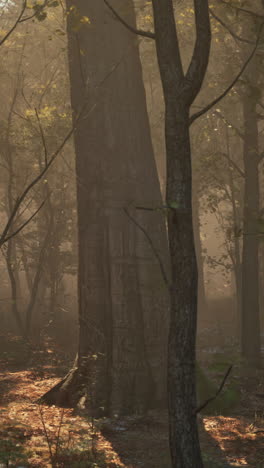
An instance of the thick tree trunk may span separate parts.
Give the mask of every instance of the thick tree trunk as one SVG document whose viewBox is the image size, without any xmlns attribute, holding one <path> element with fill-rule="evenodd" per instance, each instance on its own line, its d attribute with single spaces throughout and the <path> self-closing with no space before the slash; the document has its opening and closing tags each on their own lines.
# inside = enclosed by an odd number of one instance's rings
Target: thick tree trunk
<svg viewBox="0 0 264 468">
<path fill-rule="evenodd" d="M 124 208 L 128 209 L 152 238 L 156 248 L 166 258 L 167 239 L 164 220 L 160 211 L 156 210 L 150 212 L 131 210 L 133 206 L 160 207 L 162 203 L 151 141 L 137 40 L 133 35 L 117 22 L 101 0 L 68 0 L 67 7 L 76 6 L 78 15 L 88 17 L 92 25 L 83 26 L 77 33 L 73 25 L 76 15 L 68 15 L 69 59 L 72 104 L 75 117 L 85 101 L 87 110 L 77 127 L 75 135 L 79 237 L 79 310 L 80 324 L 79 355 L 74 374 L 77 382 L 73 384 L 74 392 L 66 391 L 64 400 L 75 404 L 80 394 L 79 382 L 86 379 L 86 393 L 93 396 L 92 406 L 104 407 L 108 413 L 119 413 L 143 411 L 155 401 L 165 400 L 166 390 L 166 349 L 168 325 L 168 294 L 155 256 L 144 234 L 125 213 Z M 112 5 L 122 13 L 130 24 L 135 24 L 135 15 L 132 1 L 127 1 L 125 8 L 123 0 L 115 0 Z M 93 356 L 95 360 L 92 373 L 85 362 L 90 363 Z M 59 385 L 52 397 L 62 389 Z M 71 373 L 67 378 L 73 381 Z"/>
<path fill-rule="evenodd" d="M 256 108 L 257 103 L 255 89 L 249 86 L 243 100 L 244 122 L 244 168 L 245 176 L 244 199 L 243 228 L 242 274 L 242 334 L 241 338 L 242 344 L 242 353 L 248 360 L 257 364 L 260 358 L 260 328 L 259 305 L 259 261 L 258 257 L 259 243 L 258 225 L 259 211 L 259 172 L 258 167 L 259 163 L 258 142 L 258 130 Z"/>
</svg>

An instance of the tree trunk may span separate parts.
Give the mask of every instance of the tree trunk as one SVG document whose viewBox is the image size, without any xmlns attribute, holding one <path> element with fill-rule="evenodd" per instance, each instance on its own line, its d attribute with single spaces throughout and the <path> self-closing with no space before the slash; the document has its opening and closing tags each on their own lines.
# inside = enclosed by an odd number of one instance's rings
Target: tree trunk
<svg viewBox="0 0 264 468">
<path fill-rule="evenodd" d="M 123 413 L 146 410 L 154 401 L 166 399 L 166 345 L 168 325 L 168 294 L 155 256 L 144 234 L 126 214 L 124 208 L 131 212 L 133 206 L 160 207 L 162 202 L 150 135 L 138 45 L 134 36 L 116 21 L 102 1 L 82 0 L 73 2 L 69 0 L 66 7 L 76 6 L 78 15 L 88 17 L 92 25 L 84 26 L 76 32 L 74 25 L 77 15 L 68 14 L 69 61 L 72 105 L 75 118 L 85 100 L 87 112 L 79 122 L 75 134 L 79 238 L 79 310 L 80 326 L 79 351 L 75 374 L 76 380 L 69 376 L 71 382 L 66 400 L 72 404 L 76 404 L 76 393 L 86 393 L 88 398 L 92 395 L 91 406 L 104 408 L 107 413 Z M 151 236 L 158 251 L 166 258 L 167 239 L 164 220 L 158 209 L 148 212 L 133 210 L 133 216 Z M 135 24 L 135 15 L 132 1 L 127 1 L 125 9 L 122 0 L 115 0 L 112 5 L 124 14 L 129 24 Z M 80 391 L 81 381 L 85 383 L 86 390 Z"/>
<path fill-rule="evenodd" d="M 11 290 L 11 298 L 12 306 L 11 308 L 13 316 L 17 325 L 19 334 L 24 337 L 25 335 L 25 330 L 23 321 L 18 305 L 17 281 L 14 269 L 13 256 L 13 246 L 14 240 L 10 239 L 7 244 L 6 259 L 5 257 L 9 277 Z"/>
<path fill-rule="evenodd" d="M 204 258 L 202 252 L 202 245 L 200 231 L 200 226 L 199 205 L 199 201 L 197 193 L 197 190 L 194 190 L 193 197 L 193 221 L 194 235 L 196 256 L 197 260 L 198 272 L 198 316 L 202 317 L 207 315 L 207 303 L 205 286 L 204 271 Z"/>
<path fill-rule="evenodd" d="M 238 207 L 242 205 L 238 192 L 241 193 L 241 187 L 237 188 L 235 184 L 234 174 L 232 165 L 232 156 L 230 146 L 230 142 L 228 126 L 226 126 L 226 138 L 228 161 L 229 161 L 228 168 L 228 175 L 231 201 L 232 211 L 234 238 L 234 252 L 231 259 L 233 264 L 234 277 L 235 281 L 236 305 L 236 309 L 235 322 L 238 340 L 240 341 L 241 329 L 241 318 L 242 296 L 242 275 L 241 252 L 241 238 L 238 234 L 241 224 L 241 218 Z"/>
<path fill-rule="evenodd" d="M 196 41 L 191 62 L 186 74 L 184 74 L 181 58 L 172 0 L 152 0 L 154 20 L 157 56 L 165 100 L 165 134 L 167 165 L 166 199 L 168 211 L 168 231 L 171 266 L 171 286 L 170 290 L 171 306 L 168 352 L 168 383 L 170 448 L 173 468 L 202 468 L 203 464 L 199 442 L 196 414 L 196 390 L 195 349 L 197 318 L 197 299 L 198 275 L 194 242 L 194 235 L 192 215 L 192 175 L 190 137 L 189 133 L 190 119 L 189 113 L 191 104 L 199 92 L 207 69 L 211 39 L 209 14 L 207 1 L 195 0 L 196 34 Z"/>
<path fill-rule="evenodd" d="M 246 94 L 243 100 L 244 124 L 244 168 L 245 176 L 244 199 L 243 228 L 242 274 L 242 335 L 241 339 L 242 345 L 242 353 L 246 359 L 258 365 L 260 357 L 260 328 L 259 305 L 259 264 L 258 253 L 259 243 L 258 232 L 259 228 L 258 224 L 259 212 L 259 172 L 258 167 L 259 163 L 258 136 L 258 131 L 256 107 L 257 103 L 255 88 L 248 85 Z"/>
<path fill-rule="evenodd" d="M 171 206 L 175 200 L 179 200 L 177 208 L 170 208 L 168 219 L 169 243 L 172 267 L 172 276 L 171 299 L 172 304 L 168 352 L 169 356 L 168 371 L 170 440 L 173 466 L 175 468 L 191 468 L 195 459 L 197 468 L 203 466 L 200 450 L 195 410 L 196 405 L 195 342 L 196 338 L 198 275 L 195 251 L 192 218 L 191 162 L 189 128 L 189 116 L 184 110 L 179 114 L 178 109 L 173 105 L 168 105 L 166 112 L 166 141 L 168 165 L 167 170 L 167 205 Z"/>
</svg>

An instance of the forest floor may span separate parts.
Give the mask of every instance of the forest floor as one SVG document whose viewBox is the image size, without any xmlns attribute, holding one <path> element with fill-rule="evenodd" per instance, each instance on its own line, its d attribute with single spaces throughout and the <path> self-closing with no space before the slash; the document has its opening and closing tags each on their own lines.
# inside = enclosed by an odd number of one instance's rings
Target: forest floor
<svg viewBox="0 0 264 468">
<path fill-rule="evenodd" d="M 67 370 L 68 358 L 50 342 L 46 342 L 45 347 L 29 351 L 18 338 L 9 335 L 0 337 L 0 466 L 27 467 L 38 468 L 42 467 L 133 468 L 170 468 L 166 412 L 155 411 L 144 417 L 133 417 L 115 421 L 105 420 L 96 423 L 83 413 L 77 413 L 72 410 L 37 405 L 36 400 L 59 380 Z M 258 468 L 264 468 L 264 370 L 252 371 L 250 375 L 243 372 L 241 364 L 234 365 L 229 381 L 229 385 L 235 382 L 240 396 L 231 408 L 223 410 L 221 415 L 214 414 L 199 416 L 201 446 L 206 468 L 212 468 L 234 466 Z M 217 383 L 221 382 L 226 364 L 224 354 L 208 351 L 200 355 L 201 365 L 208 370 L 209 377 Z"/>
</svg>

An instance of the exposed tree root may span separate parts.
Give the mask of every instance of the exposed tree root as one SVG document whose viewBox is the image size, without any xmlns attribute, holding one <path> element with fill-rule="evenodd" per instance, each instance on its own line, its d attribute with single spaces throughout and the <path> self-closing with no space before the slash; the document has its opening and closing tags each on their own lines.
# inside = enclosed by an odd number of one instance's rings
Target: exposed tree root
<svg viewBox="0 0 264 468">
<path fill-rule="evenodd" d="M 71 408 L 77 407 L 79 402 L 85 394 L 84 382 L 81 382 L 79 370 L 76 366 L 70 370 L 66 376 L 58 383 L 43 395 L 37 402 L 49 405 L 54 405 L 62 407 Z"/>
</svg>

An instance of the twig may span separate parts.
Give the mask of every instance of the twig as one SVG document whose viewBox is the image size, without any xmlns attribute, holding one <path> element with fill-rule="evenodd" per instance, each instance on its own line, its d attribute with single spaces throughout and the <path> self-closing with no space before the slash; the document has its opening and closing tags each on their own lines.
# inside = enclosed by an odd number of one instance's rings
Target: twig
<svg viewBox="0 0 264 468">
<path fill-rule="evenodd" d="M 14 237 L 31 222 L 32 219 L 37 215 L 44 205 L 46 201 L 46 198 L 40 205 L 36 211 L 18 228 L 12 233 L 8 236 L 3 239 L 5 240 L 0 239 L 0 246 L 1 246 L 12 238 Z"/>
<path fill-rule="evenodd" d="M 244 178 L 245 176 L 245 174 L 243 170 L 241 170 L 239 166 L 231 159 L 227 153 L 219 151 L 219 152 L 216 153 L 220 155 L 225 158 L 226 158 L 230 165 L 238 172 L 240 176 Z"/>
<path fill-rule="evenodd" d="M 131 32 L 137 35 L 138 35 L 152 39 L 155 39 L 155 35 L 154 33 L 150 31 L 146 31 L 139 29 L 136 28 L 128 24 L 116 11 L 110 4 L 108 1 L 109 0 L 104 0 L 104 2 L 106 5 L 117 19 L 119 20 L 119 22 Z"/>
<path fill-rule="evenodd" d="M 27 5 L 27 0 L 24 0 L 22 6 L 20 13 L 17 19 L 11 28 L 7 33 L 0 41 L 0 46 L 4 43 L 15 29 L 17 26 L 21 21 L 23 15 L 26 9 Z"/>
<path fill-rule="evenodd" d="M 234 39 L 244 43 L 253 44 L 255 44 L 255 42 L 242 37 L 238 35 L 217 15 L 215 13 L 210 7 L 209 10 L 209 11 L 212 17 L 224 28 L 225 28 Z"/>
<path fill-rule="evenodd" d="M 202 109 L 191 116 L 189 121 L 190 125 L 198 118 L 207 112 L 213 107 L 228 94 L 228 93 L 234 86 L 242 75 L 255 54 L 256 51 L 258 47 L 261 35 L 262 30 L 264 25 L 264 21 L 260 27 L 255 45 L 251 53 L 247 59 L 237 75 L 231 83 L 222 94 L 215 99 L 210 103 Z"/>
<path fill-rule="evenodd" d="M 56 439 L 55 456 L 54 454 L 55 461 L 56 461 L 58 454 L 59 447 L 60 441 L 60 434 L 62 426 L 64 416 L 65 408 L 62 408 L 60 420 Z"/>
<path fill-rule="evenodd" d="M 47 430 L 46 425 L 43 414 L 43 410 L 39 404 L 39 409 L 40 417 L 44 432 L 48 447 L 50 456 L 51 463 L 53 461 L 53 457 L 52 446 Z"/>
<path fill-rule="evenodd" d="M 214 112 L 222 119 L 225 124 L 233 129 L 242 140 L 246 139 L 245 138 L 245 135 L 230 121 L 223 115 L 219 109 L 216 109 Z"/>
<path fill-rule="evenodd" d="M 222 390 L 229 375 L 231 371 L 233 366 L 231 365 L 230 365 L 225 375 L 219 388 L 215 394 L 215 395 L 209 398 L 195 410 L 195 414 L 197 414 L 201 412 L 207 405 L 216 399 Z"/>
<path fill-rule="evenodd" d="M 254 12 L 254 11 L 240 7 L 224 0 L 219 0 L 221 3 L 227 5 L 231 8 L 244 13 L 252 16 L 256 18 L 264 19 L 264 16 Z"/>
<path fill-rule="evenodd" d="M 70 130 L 66 135 L 59 146 L 57 148 L 52 155 L 44 168 L 27 186 L 22 193 L 17 199 L 4 229 L 0 238 L 0 245 L 6 242 L 7 235 L 17 213 L 19 208 L 27 195 L 32 188 L 41 180 L 67 142 L 71 137 L 83 113 L 85 107 L 84 105 L 80 112 L 75 121 L 75 123 Z"/>
<path fill-rule="evenodd" d="M 155 256 L 158 261 L 162 275 L 164 281 L 168 289 L 170 288 L 170 284 L 164 267 L 163 263 L 159 254 L 155 247 L 153 242 L 147 231 L 139 224 L 137 220 L 134 219 L 130 213 L 129 213 L 127 208 L 123 208 L 125 213 L 128 217 L 143 233 L 148 241 Z"/>
</svg>

